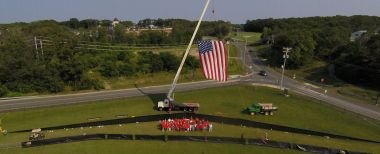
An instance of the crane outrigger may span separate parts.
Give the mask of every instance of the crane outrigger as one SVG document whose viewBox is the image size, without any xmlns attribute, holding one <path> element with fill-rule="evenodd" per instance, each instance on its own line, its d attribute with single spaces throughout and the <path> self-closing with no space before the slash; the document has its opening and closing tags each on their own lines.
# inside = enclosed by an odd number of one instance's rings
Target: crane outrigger
<svg viewBox="0 0 380 154">
<path fill-rule="evenodd" d="M 157 109 L 161 111 L 162 110 L 166 110 L 170 111 L 175 110 L 180 110 L 193 112 L 197 111 L 200 106 L 198 103 L 177 103 L 174 99 L 174 91 L 176 87 L 177 82 L 179 78 L 179 76 L 186 60 L 190 50 L 195 38 L 200 26 L 207 9 L 210 2 L 210 0 L 207 0 L 207 1 L 201 15 L 193 34 L 187 48 L 183 58 L 178 69 L 175 77 L 171 86 L 171 88 L 167 94 L 166 98 L 162 101 L 157 102 Z"/>
</svg>

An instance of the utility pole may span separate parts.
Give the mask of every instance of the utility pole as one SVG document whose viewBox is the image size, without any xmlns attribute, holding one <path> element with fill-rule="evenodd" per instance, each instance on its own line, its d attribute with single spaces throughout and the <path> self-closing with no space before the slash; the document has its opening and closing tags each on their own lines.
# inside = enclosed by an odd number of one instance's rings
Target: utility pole
<svg viewBox="0 0 380 154">
<path fill-rule="evenodd" d="M 41 39 L 39 40 L 41 49 L 42 59 L 44 57 L 43 44 Z"/>
<path fill-rule="evenodd" d="M 282 66 L 282 70 L 281 83 L 280 88 L 283 89 L 283 86 L 284 72 L 287 58 L 289 58 L 288 52 L 289 53 L 292 49 L 293 48 L 285 47 L 283 48 L 284 56 L 283 54 L 284 62 Z"/>
<path fill-rule="evenodd" d="M 36 56 L 38 60 L 38 48 L 37 41 L 37 37 L 35 35 L 34 40 L 34 41 L 36 52 Z"/>
</svg>

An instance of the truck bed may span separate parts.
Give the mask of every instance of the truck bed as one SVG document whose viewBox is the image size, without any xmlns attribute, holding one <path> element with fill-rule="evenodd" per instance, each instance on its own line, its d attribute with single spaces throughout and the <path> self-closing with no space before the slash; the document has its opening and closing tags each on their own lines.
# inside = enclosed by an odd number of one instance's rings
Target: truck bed
<svg viewBox="0 0 380 154">
<path fill-rule="evenodd" d="M 175 106 L 180 107 L 189 107 L 198 108 L 201 106 L 197 103 L 176 103 Z"/>
</svg>

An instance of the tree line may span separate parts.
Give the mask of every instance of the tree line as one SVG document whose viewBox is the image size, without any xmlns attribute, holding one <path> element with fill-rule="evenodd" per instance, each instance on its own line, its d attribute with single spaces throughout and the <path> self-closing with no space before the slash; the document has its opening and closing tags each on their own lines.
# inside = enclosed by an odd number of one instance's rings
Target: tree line
<svg viewBox="0 0 380 154">
<path fill-rule="evenodd" d="M 358 83 L 370 85 L 374 85 L 379 88 L 380 68 L 380 45 L 379 47 L 380 38 L 378 34 L 380 29 L 380 17 L 372 16 L 335 16 L 333 17 L 316 17 L 298 18 L 276 19 L 268 19 L 248 20 L 244 26 L 244 30 L 249 31 L 262 33 L 263 42 L 269 43 L 271 48 L 264 56 L 272 58 L 268 58 L 273 65 L 280 66 L 283 61 L 283 47 L 292 47 L 293 49 L 290 55 L 287 67 L 295 69 L 309 64 L 315 60 L 322 60 L 334 65 L 336 74 L 340 78 L 352 83 Z M 361 30 L 366 30 L 366 33 L 352 41 L 350 39 L 352 33 Z"/>
<path fill-rule="evenodd" d="M 103 51 L 80 47 L 83 42 L 89 42 L 108 43 L 115 44 L 120 43 L 133 45 L 136 44 L 150 44 L 155 45 L 163 43 L 176 44 L 187 43 L 191 36 L 196 22 L 178 19 L 171 19 L 163 20 L 165 25 L 173 27 L 173 32 L 169 35 L 158 34 L 157 32 L 147 32 L 138 36 L 129 36 L 125 33 L 120 33 L 120 39 L 119 40 L 116 33 L 114 39 L 110 40 L 103 37 L 100 31 L 103 26 L 99 27 L 99 21 L 95 20 L 89 20 L 79 21 L 71 19 L 69 21 L 63 22 L 48 20 L 29 23 L 17 23 L 0 25 L 0 71 L 0 97 L 8 95 L 11 93 L 50 92 L 55 93 L 63 91 L 66 89 L 72 90 L 93 89 L 103 89 L 103 79 L 122 76 L 133 76 L 137 74 L 149 74 L 163 71 L 168 72 L 173 72 L 177 70 L 181 58 L 169 52 L 165 52 L 155 53 L 149 50 L 140 52 L 133 50 L 124 49 L 121 51 Z M 229 28 L 230 23 L 218 21 L 220 22 L 207 22 L 205 27 L 197 38 L 203 35 L 228 35 L 230 28 L 222 29 L 224 23 Z M 189 56 L 185 64 L 185 70 L 193 70 L 199 67 L 199 62 L 195 57 Z M 122 22 L 121 26 L 125 28 L 129 25 L 133 25 L 129 22 Z M 84 33 L 80 35 L 76 35 L 74 31 L 80 31 Z M 98 31 L 99 35 L 87 35 Z M 43 44 L 39 44 L 38 40 L 43 40 Z M 34 40 L 37 35 L 38 41 Z M 118 27 L 115 27 L 115 33 Z"/>
<path fill-rule="evenodd" d="M 190 38 L 195 26 L 196 26 L 196 22 L 183 19 L 145 19 L 141 20 L 137 23 L 133 23 L 132 21 L 122 21 L 114 27 L 111 25 L 112 21 L 110 20 L 100 20 L 90 19 L 80 20 L 73 18 L 69 20 L 58 23 L 73 30 L 85 32 L 88 34 L 82 36 L 84 41 L 105 42 L 117 43 L 138 44 L 183 44 L 187 43 Z M 232 24 L 229 22 L 218 20 L 220 21 L 209 21 L 203 22 L 198 34 L 196 38 L 199 39 L 203 36 L 214 36 L 219 38 L 223 38 L 228 35 L 232 28 Z M 126 33 L 126 29 L 131 29 L 148 28 L 151 24 L 159 28 L 173 28 L 172 32 L 168 34 L 161 31 L 144 31 L 138 34 L 132 32 L 130 33 Z"/>
</svg>

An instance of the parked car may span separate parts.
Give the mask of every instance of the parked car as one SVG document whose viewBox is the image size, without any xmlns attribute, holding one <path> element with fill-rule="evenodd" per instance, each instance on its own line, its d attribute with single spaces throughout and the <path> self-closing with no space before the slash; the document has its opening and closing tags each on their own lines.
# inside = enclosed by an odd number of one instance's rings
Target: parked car
<svg viewBox="0 0 380 154">
<path fill-rule="evenodd" d="M 266 76 L 268 76 L 268 73 L 265 71 L 263 70 L 259 72 L 259 75 Z"/>
</svg>

